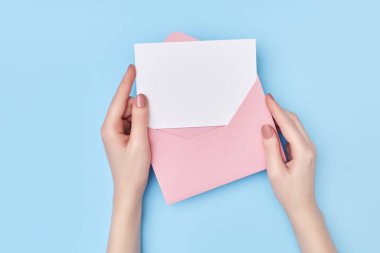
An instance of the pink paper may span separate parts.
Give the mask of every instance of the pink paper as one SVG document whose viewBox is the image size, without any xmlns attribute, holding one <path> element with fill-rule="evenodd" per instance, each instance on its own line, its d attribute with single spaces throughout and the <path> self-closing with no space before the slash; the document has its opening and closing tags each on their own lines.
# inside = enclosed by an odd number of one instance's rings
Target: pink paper
<svg viewBox="0 0 380 253">
<path fill-rule="evenodd" d="M 171 204 L 258 172 L 266 168 L 264 152 L 261 140 L 261 125 L 268 124 L 274 126 L 272 117 L 266 106 L 264 93 L 259 79 L 257 79 L 228 126 L 214 127 L 181 128 L 169 129 L 149 129 L 149 134 L 152 152 L 152 165 L 167 204 Z M 196 39 L 182 33 L 173 33 L 164 41 L 188 41 Z"/>
</svg>

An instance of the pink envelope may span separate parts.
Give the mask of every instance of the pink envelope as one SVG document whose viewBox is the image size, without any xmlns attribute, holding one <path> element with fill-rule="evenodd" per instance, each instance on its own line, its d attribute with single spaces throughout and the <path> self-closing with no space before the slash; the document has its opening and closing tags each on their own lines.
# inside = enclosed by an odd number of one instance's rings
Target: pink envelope
<svg viewBox="0 0 380 253">
<path fill-rule="evenodd" d="M 249 92 L 242 102 L 239 108 L 228 125 L 216 127 L 179 128 L 165 129 L 155 129 L 149 128 L 149 134 L 152 152 L 152 165 L 167 204 L 171 204 L 212 189 L 263 170 L 266 168 L 265 158 L 261 140 L 261 125 L 268 124 L 274 126 L 272 117 L 266 106 L 264 93 L 259 79 L 257 79 Z M 182 33 L 173 33 L 164 41 L 192 41 L 196 39 Z"/>
</svg>

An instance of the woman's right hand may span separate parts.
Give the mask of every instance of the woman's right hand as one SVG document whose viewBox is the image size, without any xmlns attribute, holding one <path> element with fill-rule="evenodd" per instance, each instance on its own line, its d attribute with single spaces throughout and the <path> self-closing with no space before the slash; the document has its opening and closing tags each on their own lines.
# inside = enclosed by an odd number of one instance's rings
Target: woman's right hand
<svg viewBox="0 0 380 253">
<path fill-rule="evenodd" d="M 275 129 L 268 125 L 262 126 L 262 141 L 266 156 L 267 168 L 268 176 L 274 192 L 277 198 L 285 210 L 289 218 L 297 237 L 302 252 L 315 253 L 325 252 L 324 253 L 336 252 L 335 247 L 330 237 L 322 215 L 315 200 L 314 187 L 316 149 L 306 132 L 303 126 L 296 115 L 281 108 L 271 95 L 266 95 L 266 101 L 267 105 L 280 131 L 287 141 L 286 150 L 288 161 L 284 162 L 281 151 L 281 145 Z"/>
<path fill-rule="evenodd" d="M 281 108 L 269 93 L 266 97 L 267 105 L 277 125 L 279 130 L 287 140 L 286 150 L 286 154 L 288 158 L 288 162 L 284 162 L 280 149 L 280 143 L 275 130 L 269 125 L 262 126 L 262 138 L 265 151 L 268 170 L 267 171 L 274 193 L 287 213 L 290 214 L 313 208 L 317 208 L 314 195 L 314 181 L 315 167 L 316 149 L 296 115 Z"/>
</svg>

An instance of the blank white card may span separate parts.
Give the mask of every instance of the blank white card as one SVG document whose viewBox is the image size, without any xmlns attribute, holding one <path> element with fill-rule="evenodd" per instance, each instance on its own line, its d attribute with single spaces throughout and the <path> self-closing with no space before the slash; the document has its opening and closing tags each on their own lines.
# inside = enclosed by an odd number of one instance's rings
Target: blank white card
<svg viewBox="0 0 380 253">
<path fill-rule="evenodd" d="M 146 95 L 149 101 L 150 111 L 150 127 L 155 129 L 166 128 L 217 126 L 227 125 L 245 98 L 257 78 L 256 61 L 256 41 L 252 39 L 238 40 L 198 41 L 135 44 L 135 63 L 137 71 L 136 84 L 138 94 L 142 93 Z"/>
</svg>

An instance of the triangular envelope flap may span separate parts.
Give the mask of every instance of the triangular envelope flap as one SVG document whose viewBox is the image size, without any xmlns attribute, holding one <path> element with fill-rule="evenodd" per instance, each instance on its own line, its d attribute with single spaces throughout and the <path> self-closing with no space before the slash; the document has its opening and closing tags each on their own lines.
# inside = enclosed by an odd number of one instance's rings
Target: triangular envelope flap
<svg viewBox="0 0 380 253">
<path fill-rule="evenodd" d="M 199 40 L 195 38 L 183 33 L 179 32 L 173 32 L 173 33 L 166 37 L 165 42 L 170 42 L 187 41 L 195 41 Z"/>
<path fill-rule="evenodd" d="M 215 41 L 210 44 L 206 40 L 204 46 L 185 46 L 190 44 L 180 42 L 191 41 L 196 41 L 196 39 L 185 34 L 179 33 L 172 33 L 164 42 L 176 42 L 181 43 L 180 47 L 175 46 L 168 49 L 160 43 L 149 43 L 148 48 L 141 44 L 136 44 L 136 55 L 143 59 L 153 54 L 158 57 L 153 59 L 154 64 L 145 60 L 145 64 L 150 66 L 143 65 L 139 70 L 138 62 L 136 57 L 138 92 L 146 94 L 150 100 L 151 106 L 151 129 L 162 129 L 166 132 L 171 132 L 171 128 L 191 128 L 195 130 L 186 130 L 186 137 L 197 135 L 204 130 L 200 129 L 207 126 L 207 133 L 211 127 L 227 125 L 234 115 L 257 79 L 255 49 L 255 40 L 245 40 Z M 154 81 L 145 79 L 150 78 L 157 73 L 152 73 L 152 64 L 156 66 L 162 58 L 166 64 L 166 58 L 170 58 L 167 73 L 158 73 L 162 79 L 158 78 L 160 85 L 155 85 Z M 188 65 L 188 58 L 184 57 L 186 64 L 176 67 L 177 57 L 182 57 L 181 53 L 189 54 L 193 48 L 197 48 L 194 52 L 199 54 L 202 64 Z M 195 73 L 199 73 L 199 66 L 195 65 L 201 65 L 211 69 L 205 75 L 201 75 L 206 81 L 201 78 L 192 78 L 197 74 L 191 74 L 189 69 L 198 69 Z M 179 72 L 184 71 L 172 79 L 171 75 L 177 67 Z M 221 55 L 226 56 L 221 59 L 221 63 L 215 64 L 215 59 Z M 208 56 L 207 54 L 215 49 L 216 53 Z M 171 82 L 175 85 L 166 85 Z M 178 135 L 178 130 L 173 131 Z M 240 44 L 244 49 L 240 50 Z M 220 50 L 224 47 L 228 50 Z M 168 78 L 168 82 L 162 81 Z M 157 48 L 160 53 L 156 54 Z M 209 57 L 213 59 L 208 62 Z"/>
</svg>

